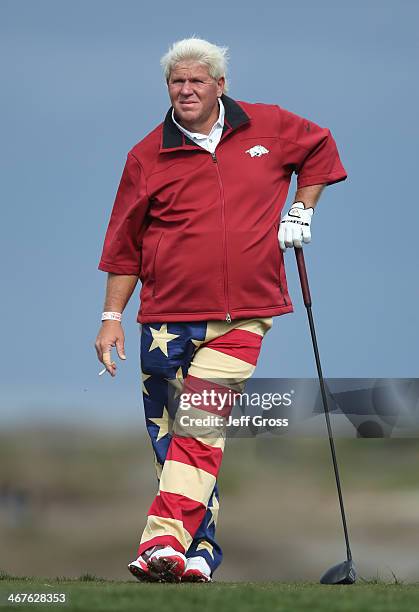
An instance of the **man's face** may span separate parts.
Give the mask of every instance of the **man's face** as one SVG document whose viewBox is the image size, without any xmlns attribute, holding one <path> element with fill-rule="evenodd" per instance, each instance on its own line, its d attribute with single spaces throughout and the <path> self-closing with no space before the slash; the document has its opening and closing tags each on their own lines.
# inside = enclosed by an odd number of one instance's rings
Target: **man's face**
<svg viewBox="0 0 419 612">
<path fill-rule="evenodd" d="M 207 66 L 194 61 L 183 61 L 175 65 L 171 72 L 168 82 L 168 90 L 171 102 L 178 120 L 186 126 L 198 126 L 204 124 L 209 119 L 215 108 L 218 116 L 218 106 L 217 99 L 223 92 L 225 79 L 222 76 L 218 81 L 214 79 L 209 75 Z"/>
</svg>

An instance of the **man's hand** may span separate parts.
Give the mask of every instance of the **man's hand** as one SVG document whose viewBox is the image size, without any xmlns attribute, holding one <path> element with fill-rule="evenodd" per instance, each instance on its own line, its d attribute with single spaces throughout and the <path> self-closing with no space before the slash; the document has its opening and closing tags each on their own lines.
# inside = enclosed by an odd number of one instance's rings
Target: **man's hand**
<svg viewBox="0 0 419 612">
<path fill-rule="evenodd" d="M 115 362 L 111 360 L 111 353 L 112 347 L 116 346 L 117 352 L 120 359 L 125 360 L 126 358 L 124 347 L 124 332 L 121 323 L 118 321 L 108 320 L 103 322 L 96 339 L 95 346 L 98 358 L 99 361 L 104 364 L 104 365 L 111 376 L 115 376 L 117 367 Z"/>
<path fill-rule="evenodd" d="M 282 219 L 279 227 L 278 238 L 281 250 L 285 251 L 287 247 L 296 247 L 301 248 L 303 242 L 308 244 L 311 240 L 311 234 L 310 230 L 311 220 L 314 211 L 313 208 L 305 208 L 303 202 L 295 202 L 292 206 L 287 214 Z"/>
</svg>

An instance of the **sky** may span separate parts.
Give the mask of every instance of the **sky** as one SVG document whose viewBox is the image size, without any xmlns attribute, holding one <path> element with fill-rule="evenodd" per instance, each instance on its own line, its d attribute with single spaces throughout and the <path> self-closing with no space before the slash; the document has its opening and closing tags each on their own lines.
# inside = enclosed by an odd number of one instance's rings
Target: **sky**
<svg viewBox="0 0 419 612">
<path fill-rule="evenodd" d="M 103 305 L 106 275 L 97 269 L 107 224 L 127 152 L 162 120 L 170 105 L 159 61 L 173 41 L 195 35 L 229 47 L 229 96 L 242 101 L 274 103 L 332 130 L 349 179 L 325 189 L 312 222 L 312 243 L 304 248 L 323 372 L 326 377 L 417 377 L 418 368 L 418 333 L 417 230 L 419 219 L 415 182 L 419 133 L 418 111 L 419 3 L 407 0 L 355 0 L 349 4 L 326 0 L 291 2 L 265 0 L 258 8 L 254 2 L 183 3 L 95 0 L 84 1 L 0 1 L 0 59 L 3 88 L 1 99 L 1 242 L 3 343 L 1 371 L 0 425 L 45 421 L 140 427 L 143 422 L 139 370 L 138 285 L 124 313 L 127 361 L 119 365 L 117 377 L 98 376 L 99 365 L 94 347 Z M 305 309 L 302 303 L 293 251 L 285 254 L 287 277 L 295 313 L 274 318 L 274 326 L 265 338 L 255 377 L 310 377 L 316 374 Z M 287 202 L 291 204 L 296 185 L 293 179 Z"/>
</svg>

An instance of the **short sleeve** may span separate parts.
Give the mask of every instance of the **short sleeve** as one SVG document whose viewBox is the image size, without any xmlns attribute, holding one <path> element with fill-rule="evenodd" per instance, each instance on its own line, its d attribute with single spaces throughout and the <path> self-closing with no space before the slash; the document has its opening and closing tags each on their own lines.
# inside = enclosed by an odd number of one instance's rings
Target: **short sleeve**
<svg viewBox="0 0 419 612">
<path fill-rule="evenodd" d="M 347 175 L 340 159 L 335 141 L 329 129 L 323 128 L 311 121 L 279 107 L 279 135 L 284 156 L 284 164 L 289 172 L 297 172 L 297 188 L 318 184 L 325 184 L 330 185 L 346 179 Z"/>
<path fill-rule="evenodd" d="M 140 276 L 141 264 L 141 248 L 142 240 L 146 227 L 149 202 L 143 169 L 137 159 L 129 153 L 123 170 L 106 233 L 101 258 L 98 268 L 103 271 L 124 275 L 135 275 Z"/>
</svg>

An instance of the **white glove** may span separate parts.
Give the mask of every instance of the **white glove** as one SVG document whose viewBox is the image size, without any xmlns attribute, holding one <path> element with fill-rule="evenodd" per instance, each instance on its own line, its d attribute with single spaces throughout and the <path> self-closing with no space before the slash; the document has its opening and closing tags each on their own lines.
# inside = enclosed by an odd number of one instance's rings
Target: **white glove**
<svg viewBox="0 0 419 612">
<path fill-rule="evenodd" d="M 302 242 L 307 243 L 311 242 L 311 234 L 310 230 L 311 220 L 314 210 L 313 208 L 305 208 L 303 202 L 295 202 L 281 221 L 278 233 L 278 238 L 281 250 L 285 251 L 287 247 L 302 247 Z"/>
</svg>

